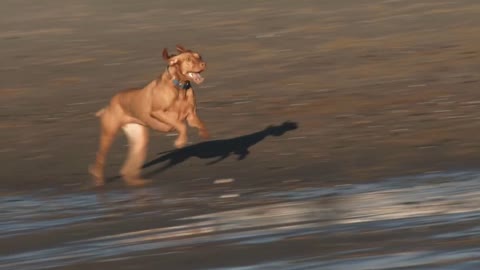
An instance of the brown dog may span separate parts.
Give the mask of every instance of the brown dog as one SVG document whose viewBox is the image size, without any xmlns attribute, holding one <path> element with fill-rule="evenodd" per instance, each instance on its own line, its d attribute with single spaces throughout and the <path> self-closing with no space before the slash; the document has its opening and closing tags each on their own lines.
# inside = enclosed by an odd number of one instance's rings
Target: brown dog
<svg viewBox="0 0 480 270">
<path fill-rule="evenodd" d="M 168 63 L 167 68 L 161 76 L 140 89 L 132 89 L 121 91 L 112 98 L 109 105 L 96 113 L 101 123 L 101 135 L 95 164 L 88 169 L 93 176 L 97 186 L 104 185 L 104 178 L 103 171 L 107 153 L 119 129 L 123 129 L 127 137 L 129 145 L 128 155 L 120 173 L 128 185 L 141 185 L 147 182 L 140 177 L 141 168 L 145 160 L 148 140 L 148 127 L 160 132 L 167 132 L 175 130 L 179 133 L 174 145 L 179 149 L 187 144 L 187 127 L 184 120 L 191 126 L 197 128 L 201 137 L 208 138 L 208 133 L 203 123 L 197 116 L 194 92 L 190 84 L 190 79 L 197 84 L 203 83 L 204 78 L 199 74 L 206 69 L 206 64 L 198 53 L 186 49 L 177 44 L 178 55 L 168 55 L 167 49 L 163 49 L 163 57 Z"/>
</svg>

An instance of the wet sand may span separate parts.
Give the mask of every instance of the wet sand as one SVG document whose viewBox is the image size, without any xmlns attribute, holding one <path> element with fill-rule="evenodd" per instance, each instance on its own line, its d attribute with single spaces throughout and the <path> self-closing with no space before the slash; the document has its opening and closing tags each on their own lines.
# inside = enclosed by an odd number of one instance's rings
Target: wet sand
<svg viewBox="0 0 480 270">
<path fill-rule="evenodd" d="M 346 252 L 342 258 L 351 259 L 370 252 L 379 256 L 378 247 L 384 245 L 407 257 L 391 257 L 400 261 L 413 260 L 404 253 L 419 245 L 436 254 L 447 258 L 453 249 L 476 253 L 479 239 L 476 235 L 450 241 L 418 241 L 415 224 L 402 228 L 392 225 L 394 233 L 367 226 L 363 232 L 357 222 L 343 237 L 315 231 L 292 242 L 280 240 L 262 244 L 218 245 L 213 240 L 194 244 L 196 237 L 185 235 L 185 244 L 166 248 L 156 246 L 127 257 L 137 246 L 127 241 L 120 245 L 126 252 L 107 252 L 119 249 L 118 242 L 97 243 L 94 239 L 175 226 L 183 223 L 182 218 L 291 202 L 289 198 L 265 195 L 308 190 L 333 190 L 344 185 L 367 186 L 376 182 L 380 187 L 393 177 L 417 177 L 448 172 L 469 172 L 470 189 L 478 188 L 477 171 L 479 161 L 480 97 L 479 87 L 480 5 L 475 0 L 447 1 L 311 1 L 265 1 L 254 4 L 250 1 L 136 1 L 110 1 L 48 0 L 40 2 L 10 0 L 3 3 L 0 12 L 0 149 L 2 209 L 2 236 L 0 269 L 13 269 L 7 264 L 18 261 L 31 262 L 37 255 L 25 252 L 48 250 L 38 256 L 51 259 L 45 266 L 55 266 L 54 248 L 72 260 L 57 269 L 79 269 L 88 266 L 94 269 L 133 269 L 140 264 L 146 268 L 205 269 L 258 264 L 260 269 L 370 269 L 334 263 L 336 252 Z M 165 154 L 173 148 L 174 134 L 151 133 L 151 137 L 146 175 L 155 181 L 150 187 L 131 190 L 115 179 L 101 192 L 84 189 L 90 180 L 85 168 L 93 161 L 98 139 L 98 123 L 93 114 L 117 91 L 146 84 L 165 69 L 160 53 L 165 46 L 171 49 L 178 43 L 201 52 L 208 63 L 205 83 L 196 87 L 199 112 L 211 130 L 212 140 L 204 142 L 191 130 L 189 148 Z M 439 225 L 428 218 L 425 236 L 459 230 L 477 221 L 475 209 L 469 209 L 474 218 L 456 217 L 458 225 Z M 107 174 L 114 177 L 121 166 L 127 149 L 125 137 L 119 136 L 109 155 Z M 330 213 L 336 213 L 339 199 L 331 201 L 329 192 L 301 200 L 305 205 L 313 201 Z M 462 269 L 477 269 L 469 256 L 465 254 L 458 262 Z M 88 249 L 74 241 L 98 245 L 105 254 L 82 252 Z M 293 258 L 300 260 L 298 268 L 275 265 Z M 447 182 L 460 181 L 457 174 L 447 174 Z M 81 257 L 64 252 L 70 248 L 80 250 Z M 213 184 L 217 179 L 233 179 L 231 183 Z M 407 208 L 393 209 L 389 211 L 409 212 Z M 321 219 L 325 212 L 310 214 Z M 33 263 L 31 269 L 41 269 L 39 263 Z M 380 265 L 395 265 L 388 262 L 374 261 Z M 374 245 L 377 251 L 368 251 L 368 245 Z M 315 264 L 309 267 L 307 261 L 314 258 Z M 241 224 L 241 220 L 230 220 L 231 224 Z M 323 227 L 309 220 L 311 227 Z M 398 265 L 384 270 L 412 266 Z M 436 185 L 427 185 L 429 189 L 441 188 Z M 69 211 L 56 215 L 64 207 Z M 424 215 L 438 215 L 435 210 Z M 26 253 L 24 257 L 7 257 Z M 437 198 L 427 193 L 424 198 Z M 368 210 L 358 215 L 369 216 Z M 460 200 L 470 202 L 473 197 Z"/>
<path fill-rule="evenodd" d="M 61 195 L 37 194 L 4 197 L 1 202 L 2 218 L 8 218 L 9 223 L 2 223 L 1 245 L 0 269 L 139 269 L 366 269 L 477 269 L 480 265 L 479 233 L 480 173 L 473 171 L 394 178 L 375 183 L 337 186 L 328 188 L 309 188 L 267 192 L 235 189 L 242 196 L 225 198 L 225 192 L 211 188 L 196 191 L 195 195 L 182 193 L 164 194 L 163 188 L 155 187 L 93 194 L 89 193 Z"/>
</svg>

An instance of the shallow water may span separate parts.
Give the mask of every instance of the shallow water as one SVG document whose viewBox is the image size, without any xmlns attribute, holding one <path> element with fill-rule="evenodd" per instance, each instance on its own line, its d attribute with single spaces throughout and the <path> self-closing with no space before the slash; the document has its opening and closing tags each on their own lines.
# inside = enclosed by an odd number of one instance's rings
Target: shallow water
<svg viewBox="0 0 480 270">
<path fill-rule="evenodd" d="M 84 192 L 75 194 L 55 195 L 50 190 L 31 194 L 4 195 L 0 201 L 0 237 L 5 246 L 20 239 L 26 244 L 18 244 L 13 251 L 4 247 L 5 255 L 0 256 L 0 269 L 32 269 L 65 268 L 70 266 L 132 260 L 149 254 L 183 256 L 197 250 L 177 251 L 187 247 L 200 247 L 206 249 L 219 247 L 225 252 L 241 247 L 270 246 L 292 241 L 302 246 L 308 246 L 326 239 L 335 244 L 305 253 L 292 251 L 292 256 L 270 254 L 267 261 L 262 259 L 246 259 L 239 262 L 221 263 L 215 268 L 215 258 L 210 258 L 207 266 L 197 265 L 198 269 L 417 269 L 480 269 L 480 174 L 476 172 L 454 172 L 408 176 L 367 184 L 347 185 L 325 188 L 303 188 L 292 191 L 250 192 L 235 190 L 239 197 L 218 200 L 220 194 L 198 192 L 195 196 L 177 197 L 163 194 L 159 187 L 151 187 L 129 191 L 108 191 L 101 194 Z M 232 210 L 218 210 L 196 215 L 190 210 L 209 202 L 237 206 Z M 58 239 L 38 245 L 28 243 L 46 235 L 58 235 Z M 148 225 L 146 229 L 125 226 L 123 222 L 142 220 Z M 101 227 L 108 228 L 94 234 L 84 233 L 90 229 Z"/>
</svg>

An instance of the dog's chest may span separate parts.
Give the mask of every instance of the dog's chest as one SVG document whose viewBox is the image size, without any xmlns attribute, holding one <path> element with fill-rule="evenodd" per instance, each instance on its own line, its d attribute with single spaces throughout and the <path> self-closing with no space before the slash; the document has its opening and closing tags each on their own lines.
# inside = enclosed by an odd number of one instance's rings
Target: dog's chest
<svg viewBox="0 0 480 270">
<path fill-rule="evenodd" d="M 173 100 L 170 108 L 168 109 L 177 113 L 181 119 L 185 118 L 193 108 L 193 103 L 190 96 L 186 94 L 188 90 L 180 90 L 177 97 Z"/>
<path fill-rule="evenodd" d="M 153 92 L 152 109 L 153 111 L 160 110 L 167 112 L 171 115 L 175 115 L 179 119 L 185 119 L 192 110 L 194 110 L 195 98 L 194 99 L 193 89 L 184 90 L 184 89 L 167 88 L 163 88 Z"/>
</svg>

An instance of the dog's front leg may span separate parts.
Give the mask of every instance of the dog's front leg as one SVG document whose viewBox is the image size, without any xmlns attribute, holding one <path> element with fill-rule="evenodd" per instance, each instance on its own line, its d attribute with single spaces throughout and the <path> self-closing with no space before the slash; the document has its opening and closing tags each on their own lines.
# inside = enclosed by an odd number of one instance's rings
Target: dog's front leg
<svg viewBox="0 0 480 270">
<path fill-rule="evenodd" d="M 157 120 L 166 124 L 172 127 L 176 130 L 177 130 L 179 134 L 177 139 L 176 139 L 174 144 L 176 148 L 181 148 L 185 146 L 187 142 L 188 138 L 187 137 L 187 128 L 184 122 L 178 120 L 177 118 L 173 117 L 166 112 L 161 110 L 157 110 L 159 111 L 153 111 L 151 114 L 152 118 L 153 117 Z"/>
<path fill-rule="evenodd" d="M 199 134 L 202 138 L 206 139 L 210 138 L 209 132 L 208 131 L 203 122 L 198 116 L 195 111 L 192 111 L 187 117 L 187 121 L 189 125 L 198 129 L 199 133 Z"/>
<path fill-rule="evenodd" d="M 148 115 L 144 121 L 147 126 L 159 132 L 171 132 L 174 128 L 174 127 L 163 122 L 161 122 L 157 119 L 153 117 L 150 115 Z"/>
</svg>

